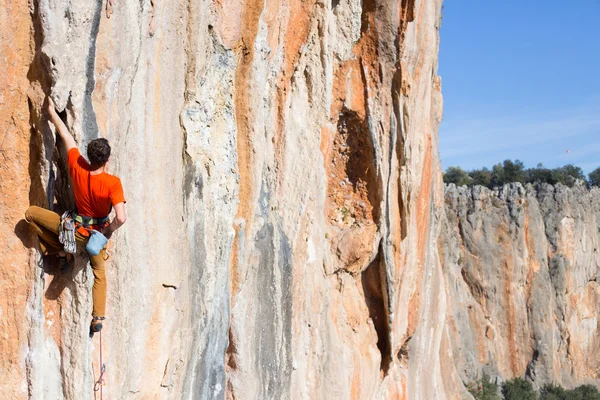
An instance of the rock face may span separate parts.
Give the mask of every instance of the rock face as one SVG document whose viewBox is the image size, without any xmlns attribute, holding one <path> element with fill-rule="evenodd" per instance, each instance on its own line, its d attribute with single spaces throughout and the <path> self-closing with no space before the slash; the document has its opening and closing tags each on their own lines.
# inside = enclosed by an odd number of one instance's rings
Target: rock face
<svg viewBox="0 0 600 400">
<path fill-rule="evenodd" d="M 0 122 L 2 127 L 0 156 L 1 257 L 0 282 L 0 398 L 90 399 L 99 373 L 99 338 L 88 338 L 92 275 L 82 253 L 73 270 L 61 275 L 54 260 L 42 259 L 22 217 L 30 203 L 60 210 L 73 207 L 62 145 L 57 146 L 44 109 L 44 97 L 50 93 L 82 150 L 94 137 L 107 137 L 114 147 L 109 170 L 122 178 L 127 200 L 128 222 L 109 244 L 107 323 L 103 332 L 103 355 L 106 366 L 104 393 L 107 398 L 235 399 L 402 398 L 427 399 L 460 396 L 462 385 L 454 368 L 445 325 L 446 293 L 436 245 L 443 219 L 443 195 L 436 135 L 442 108 L 437 57 L 442 0 L 145 0 L 136 2 L 112 0 L 112 15 L 103 1 L 36 0 L 5 3 L 0 11 Z"/>
<path fill-rule="evenodd" d="M 55 260 L 42 258 L 22 214 L 31 203 L 60 211 L 74 206 L 65 165 L 65 155 L 44 112 L 44 98 L 50 93 L 82 149 L 95 137 L 107 137 L 114 146 L 109 170 L 122 178 L 127 198 L 128 222 L 110 242 L 108 318 L 103 334 L 104 394 L 111 399 L 420 399 L 469 398 L 462 384 L 484 371 L 502 379 L 526 374 L 538 384 L 555 381 L 569 386 L 598 379 L 600 293 L 599 268 L 600 193 L 597 189 L 507 186 L 498 191 L 449 187 L 445 199 L 436 144 L 442 106 L 437 65 L 438 33 L 441 21 L 441 0 L 270 0 L 176 0 L 112 1 L 112 15 L 102 1 L 35 0 L 5 3 L 0 11 L 0 228 L 0 399 L 92 399 L 100 370 L 98 337 L 88 338 L 92 275 L 83 252 L 70 272 L 60 274 Z"/>
<path fill-rule="evenodd" d="M 600 384 L 600 284 L 600 188 L 588 189 L 581 185 L 573 187 L 543 185 L 539 186 L 513 184 L 494 191 L 481 187 L 472 188 L 449 186 L 446 191 L 446 209 L 447 219 L 441 240 L 447 295 L 449 299 L 447 326 L 458 371 L 464 382 L 472 381 L 483 372 L 504 379 L 526 375 L 538 385 L 556 382 L 568 387 L 588 383 Z"/>
</svg>

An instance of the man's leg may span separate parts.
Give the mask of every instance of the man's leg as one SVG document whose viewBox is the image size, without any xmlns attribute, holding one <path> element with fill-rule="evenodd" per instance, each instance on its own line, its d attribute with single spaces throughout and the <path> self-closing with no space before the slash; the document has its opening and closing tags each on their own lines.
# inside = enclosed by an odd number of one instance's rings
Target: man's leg
<svg viewBox="0 0 600 400">
<path fill-rule="evenodd" d="M 48 254 L 54 254 L 63 250 L 63 246 L 60 242 L 58 236 L 58 230 L 60 222 L 60 216 L 56 213 L 50 210 L 35 206 L 30 206 L 25 214 L 26 221 L 30 224 L 34 231 L 39 237 L 43 253 Z"/>
<path fill-rule="evenodd" d="M 104 249 L 96 256 L 90 255 L 90 260 L 94 276 L 94 281 L 92 290 L 93 306 L 92 316 L 102 318 L 105 316 L 106 296 L 107 286 L 105 272 L 105 261 L 104 259 L 106 250 Z"/>
<path fill-rule="evenodd" d="M 103 321 L 105 316 L 106 296 L 107 287 L 105 273 L 105 266 L 106 250 L 104 247 L 97 256 L 89 255 L 90 262 L 94 276 L 94 281 L 92 289 L 92 297 L 93 305 L 92 314 L 93 318 L 90 327 L 90 333 L 92 334 L 101 330 Z M 80 232 L 76 231 L 75 236 L 78 246 L 86 247 L 89 237 L 83 236 Z"/>
</svg>

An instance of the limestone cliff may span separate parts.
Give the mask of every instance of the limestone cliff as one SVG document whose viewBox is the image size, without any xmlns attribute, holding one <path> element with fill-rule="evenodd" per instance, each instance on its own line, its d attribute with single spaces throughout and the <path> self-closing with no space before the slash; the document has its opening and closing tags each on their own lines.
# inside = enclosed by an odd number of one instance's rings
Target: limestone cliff
<svg viewBox="0 0 600 400">
<path fill-rule="evenodd" d="M 472 188 L 448 186 L 446 192 L 446 209 L 447 219 L 441 239 L 446 290 L 449 300 L 447 328 L 459 373 L 464 382 L 472 381 L 482 372 L 504 379 L 526 375 L 538 385 L 555 382 L 570 387 L 585 383 L 600 384 L 600 253 L 600 188 L 589 189 L 580 184 L 574 187 L 542 185 L 523 187 L 519 184 L 510 184 L 494 191 L 481 187 Z"/>
<path fill-rule="evenodd" d="M 73 207 L 62 146 L 55 147 L 54 133 L 43 110 L 45 96 L 51 94 L 82 150 L 95 137 L 107 137 L 114 145 L 109 171 L 121 177 L 127 199 L 128 222 L 110 243 L 108 318 L 104 331 L 105 397 L 125 399 L 288 399 L 447 398 L 461 394 L 461 383 L 452 366 L 452 355 L 444 329 L 446 295 L 436 246 L 443 214 L 443 195 L 437 145 L 442 106 L 437 61 L 441 0 L 111 0 L 112 15 L 105 1 L 32 0 L 28 2 L 4 2 L 0 12 L 0 170 L 0 253 L 3 263 L 0 273 L 0 398 L 91 399 L 98 374 L 99 340 L 88 338 L 91 272 L 82 253 L 72 271 L 62 275 L 53 261 L 42 259 L 22 217 L 30 203 L 59 210 Z"/>
</svg>

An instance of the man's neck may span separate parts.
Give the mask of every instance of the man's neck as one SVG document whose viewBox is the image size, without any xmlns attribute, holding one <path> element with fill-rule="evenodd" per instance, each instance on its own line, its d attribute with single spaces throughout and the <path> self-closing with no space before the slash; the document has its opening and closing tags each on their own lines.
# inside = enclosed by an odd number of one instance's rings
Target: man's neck
<svg viewBox="0 0 600 400">
<path fill-rule="evenodd" d="M 93 175 L 97 175 L 102 173 L 105 172 L 106 164 L 103 165 L 99 167 L 95 165 L 91 165 L 90 168 L 90 174 Z"/>
</svg>

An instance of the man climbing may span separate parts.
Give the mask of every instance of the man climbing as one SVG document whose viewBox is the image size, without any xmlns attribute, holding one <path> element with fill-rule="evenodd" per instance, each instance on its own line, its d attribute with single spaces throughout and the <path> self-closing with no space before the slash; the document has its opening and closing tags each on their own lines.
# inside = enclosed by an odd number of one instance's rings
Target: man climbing
<svg viewBox="0 0 600 400">
<path fill-rule="evenodd" d="M 56 111 L 53 101 L 48 96 L 48 110 L 50 118 L 67 149 L 67 158 L 77 210 L 72 214 L 75 225 L 74 237 L 77 243 L 85 246 L 88 242 L 93 230 L 101 232 L 107 239 L 126 222 L 125 203 L 121 182 L 118 177 L 106 173 L 106 166 L 110 156 L 111 148 L 107 140 L 102 138 L 91 141 L 87 148 L 89 163 L 81 155 L 72 136 Z M 32 205 L 26 212 L 26 219 L 40 239 L 40 246 L 44 255 L 58 254 L 63 264 L 67 263 L 64 244 L 59 239 L 59 234 L 64 228 L 62 219 L 57 213 Z M 106 294 L 105 263 L 107 250 L 103 247 L 97 255 L 89 254 L 94 276 L 92 292 L 93 303 L 92 320 L 90 326 L 90 333 L 100 332 L 105 316 Z M 116 217 L 111 223 L 108 218 L 112 207 L 116 212 Z"/>
</svg>

